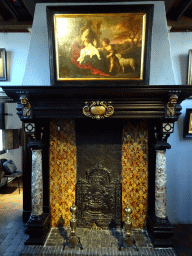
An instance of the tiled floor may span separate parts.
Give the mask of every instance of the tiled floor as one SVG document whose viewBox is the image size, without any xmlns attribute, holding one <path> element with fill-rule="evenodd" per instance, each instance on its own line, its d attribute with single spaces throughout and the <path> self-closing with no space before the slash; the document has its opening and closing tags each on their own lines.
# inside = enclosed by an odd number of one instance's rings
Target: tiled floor
<svg viewBox="0 0 192 256">
<path fill-rule="evenodd" d="M 9 184 L 9 187 L 5 190 L 0 189 L 0 256 L 19 256 L 22 251 L 23 251 L 24 247 L 24 243 L 28 237 L 28 235 L 24 234 L 24 225 L 22 221 L 22 189 L 21 191 L 21 195 L 16 187 L 17 183 Z M 175 250 L 179 256 L 192 256 L 192 225 L 174 225 L 174 233 L 173 242 Z M 36 254 L 39 255 L 57 255 L 54 251 L 53 254 L 49 250 L 49 254 Z M 62 246 L 58 247 L 54 249 L 58 251 L 60 248 L 62 252 Z M 52 250 L 55 248 L 52 245 L 52 249 L 50 248 L 48 249 Z M 127 253 L 121 255 L 132 255 Z M 31 255 L 30 253 L 24 255 Z M 134 252 L 136 253 L 135 250 L 131 250 Z M 97 255 L 95 254 L 88 254 L 91 255 Z M 154 253 L 149 255 L 155 255 Z M 112 255 L 110 254 L 105 254 L 106 255 Z M 71 255 L 70 253 L 66 255 Z M 146 251 L 146 255 L 148 254 Z M 58 254 L 59 255 L 63 254 Z"/>
<path fill-rule="evenodd" d="M 179 256 L 192 256 L 192 225 L 174 225 L 174 235 L 172 239 L 174 247 L 176 251 Z"/>
<path fill-rule="evenodd" d="M 24 246 L 24 242 L 28 237 L 29 236 L 24 234 L 24 226 L 22 220 L 22 200 L 23 194 L 21 188 L 21 192 L 19 195 L 19 191 L 17 187 L 17 183 L 13 182 L 13 183 L 8 185 L 7 189 L 1 188 L 0 189 L 0 256 L 18 256 L 22 250 Z"/>
</svg>

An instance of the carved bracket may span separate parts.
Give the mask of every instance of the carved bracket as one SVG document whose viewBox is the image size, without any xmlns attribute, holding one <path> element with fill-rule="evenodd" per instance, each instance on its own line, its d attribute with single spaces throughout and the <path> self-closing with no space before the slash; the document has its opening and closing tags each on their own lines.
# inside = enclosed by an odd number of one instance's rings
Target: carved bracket
<svg viewBox="0 0 192 256">
<path fill-rule="evenodd" d="M 166 117 L 175 117 L 176 115 L 175 116 L 176 112 L 175 114 L 176 110 L 176 106 L 178 99 L 178 95 L 176 94 L 172 94 L 172 96 L 171 94 L 168 102 L 167 105 Z"/>
<path fill-rule="evenodd" d="M 28 94 L 25 93 L 25 92 L 21 92 L 19 93 L 20 95 L 20 99 L 19 97 L 22 107 L 22 119 L 32 119 L 33 117 L 32 112 L 32 108 L 31 103 L 30 103 L 28 98 Z"/>
<path fill-rule="evenodd" d="M 103 119 L 103 118 L 111 116 L 114 112 L 114 110 L 113 106 L 110 105 L 111 102 L 97 101 L 96 101 L 89 103 L 90 102 L 86 102 L 86 106 L 83 108 L 83 112 L 85 116 L 91 117 L 91 118 L 99 120 L 99 119 Z"/>
</svg>

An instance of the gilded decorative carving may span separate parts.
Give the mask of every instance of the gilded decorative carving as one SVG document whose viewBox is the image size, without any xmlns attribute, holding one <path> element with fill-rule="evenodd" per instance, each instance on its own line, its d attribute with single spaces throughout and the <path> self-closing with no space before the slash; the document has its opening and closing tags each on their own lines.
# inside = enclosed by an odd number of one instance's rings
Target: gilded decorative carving
<svg viewBox="0 0 192 256">
<path fill-rule="evenodd" d="M 85 116 L 91 117 L 91 118 L 99 120 L 99 119 L 103 119 L 103 118 L 111 116 L 114 112 L 114 110 L 113 106 L 110 105 L 111 102 L 97 101 L 96 101 L 89 103 L 90 102 L 86 102 L 86 106 L 83 108 L 83 112 Z"/>
<path fill-rule="evenodd" d="M 26 95 L 22 95 L 21 94 L 20 99 L 22 105 L 23 113 L 23 117 L 26 118 L 31 118 L 32 116 L 32 108 L 30 103 Z"/>
<path fill-rule="evenodd" d="M 172 94 L 174 95 L 171 95 L 167 104 L 167 117 L 174 117 L 175 115 L 175 108 L 177 103 L 178 97 L 176 94 Z"/>
</svg>

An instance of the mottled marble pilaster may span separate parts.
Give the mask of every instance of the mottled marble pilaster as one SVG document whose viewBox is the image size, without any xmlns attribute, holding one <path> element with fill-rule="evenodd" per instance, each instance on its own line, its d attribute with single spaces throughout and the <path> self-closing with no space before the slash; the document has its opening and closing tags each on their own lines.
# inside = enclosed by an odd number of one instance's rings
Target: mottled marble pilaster
<svg viewBox="0 0 192 256">
<path fill-rule="evenodd" d="M 156 168 L 155 187 L 155 213 L 156 217 L 165 219 L 166 217 L 166 182 L 167 178 L 166 171 L 166 150 L 156 150 Z"/>
<path fill-rule="evenodd" d="M 32 211 L 31 215 L 35 217 L 41 216 L 43 213 L 43 186 L 42 167 L 42 149 L 34 150 L 32 148 Z"/>
</svg>

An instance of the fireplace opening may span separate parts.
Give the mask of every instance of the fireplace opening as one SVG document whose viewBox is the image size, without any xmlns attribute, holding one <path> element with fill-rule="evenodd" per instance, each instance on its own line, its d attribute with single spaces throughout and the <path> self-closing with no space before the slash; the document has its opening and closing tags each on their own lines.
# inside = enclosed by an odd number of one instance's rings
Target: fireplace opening
<svg viewBox="0 0 192 256">
<path fill-rule="evenodd" d="M 122 144 L 123 126 L 121 121 L 117 124 L 117 120 L 89 120 L 76 120 L 75 127 L 76 134 L 77 174 L 76 197 L 76 202 L 78 209 L 77 216 L 78 222 L 78 226 L 83 227 L 91 227 L 95 224 L 100 227 L 106 228 L 112 225 L 116 225 L 120 226 L 122 222 L 121 206 L 122 204 L 122 190 L 121 186 L 122 182 Z"/>
<path fill-rule="evenodd" d="M 145 223 L 147 204 L 148 182 L 148 134 L 147 121 L 143 119 L 139 120 L 129 119 L 120 120 L 114 119 L 97 120 L 87 119 L 79 119 L 75 120 L 67 119 L 52 119 L 50 122 L 50 194 L 51 222 L 53 227 L 58 226 L 61 216 L 64 221 L 64 226 L 69 226 L 71 217 L 70 208 L 73 202 L 76 202 L 78 208 L 77 212 L 78 226 L 90 228 L 96 225 L 104 229 L 113 226 L 120 226 L 125 218 L 124 209 L 127 205 L 132 208 L 132 228 L 143 228 Z"/>
</svg>

